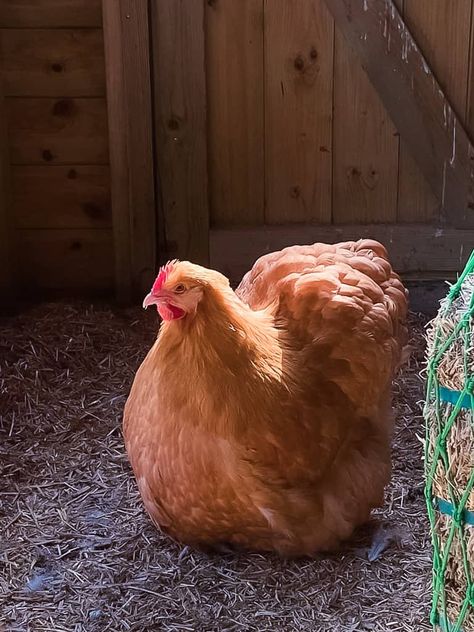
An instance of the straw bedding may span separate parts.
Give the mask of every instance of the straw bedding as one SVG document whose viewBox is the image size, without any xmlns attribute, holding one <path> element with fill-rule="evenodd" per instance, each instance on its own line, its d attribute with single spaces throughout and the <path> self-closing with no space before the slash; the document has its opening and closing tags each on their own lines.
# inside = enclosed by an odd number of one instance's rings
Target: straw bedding
<svg viewBox="0 0 474 632">
<path fill-rule="evenodd" d="M 156 315 L 136 309 L 121 310 L 105 305 L 55 303 L 34 307 L 13 318 L 2 320 L 0 330 L 0 461 L 2 472 L 0 480 L 0 621 L 6 631 L 102 632 L 111 631 L 254 631 L 429 631 L 431 549 L 424 507 L 420 433 L 423 427 L 419 402 L 424 394 L 418 373 L 423 356 L 422 319 L 413 317 L 414 357 L 396 384 L 397 427 L 394 440 L 394 478 L 387 492 L 385 509 L 341 553 L 310 560 L 289 561 L 256 554 L 214 557 L 183 548 L 157 532 L 145 515 L 124 452 L 120 428 L 122 408 L 134 373 L 154 337 L 157 328 Z M 376 541 L 385 541 L 386 550 L 379 557 L 370 549 L 374 532 Z"/>
</svg>

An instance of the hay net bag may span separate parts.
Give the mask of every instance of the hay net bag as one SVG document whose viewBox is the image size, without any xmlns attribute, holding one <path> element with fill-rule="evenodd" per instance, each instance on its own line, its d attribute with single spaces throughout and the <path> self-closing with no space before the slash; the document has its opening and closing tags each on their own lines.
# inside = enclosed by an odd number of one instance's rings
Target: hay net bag
<svg viewBox="0 0 474 632">
<path fill-rule="evenodd" d="M 473 343 L 474 321 L 474 251 L 463 273 L 442 301 L 437 317 L 427 327 L 427 380 L 424 412 L 425 424 L 425 492 L 433 546 L 433 594 L 431 622 L 435 630 L 446 632 L 474 632 L 474 373 L 474 354 Z"/>
</svg>

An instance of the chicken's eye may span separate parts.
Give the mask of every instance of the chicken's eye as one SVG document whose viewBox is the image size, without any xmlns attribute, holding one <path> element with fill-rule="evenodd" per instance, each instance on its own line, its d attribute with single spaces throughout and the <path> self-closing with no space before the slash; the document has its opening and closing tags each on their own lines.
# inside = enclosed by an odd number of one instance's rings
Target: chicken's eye
<svg viewBox="0 0 474 632">
<path fill-rule="evenodd" d="M 186 286 L 183 284 L 180 284 L 176 285 L 173 291 L 178 294 L 184 293 L 186 289 Z"/>
</svg>

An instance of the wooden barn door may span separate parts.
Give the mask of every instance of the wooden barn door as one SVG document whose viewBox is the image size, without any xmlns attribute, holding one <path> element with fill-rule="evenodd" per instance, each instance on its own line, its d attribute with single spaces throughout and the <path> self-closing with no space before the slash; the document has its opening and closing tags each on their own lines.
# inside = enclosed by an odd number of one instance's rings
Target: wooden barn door
<svg viewBox="0 0 474 632">
<path fill-rule="evenodd" d="M 408 277 L 448 276 L 460 268 L 474 245 L 472 149 L 468 133 L 472 133 L 474 0 L 279 0 L 103 0 L 106 42 L 117 274 L 124 293 L 145 288 L 162 259 L 179 257 L 214 266 L 236 280 L 260 254 L 289 244 L 373 237 L 387 244 L 397 269 Z"/>
<path fill-rule="evenodd" d="M 214 0 L 205 1 L 161 0 L 151 4 L 156 162 L 160 180 L 165 243 L 170 256 L 184 256 L 217 267 L 236 280 L 259 254 L 293 243 L 332 241 L 369 236 L 385 241 L 399 270 L 409 276 L 447 275 L 461 267 L 474 243 L 472 203 L 472 152 L 469 138 L 472 60 L 473 0 L 441 0 L 436 3 L 412 0 Z"/>
</svg>

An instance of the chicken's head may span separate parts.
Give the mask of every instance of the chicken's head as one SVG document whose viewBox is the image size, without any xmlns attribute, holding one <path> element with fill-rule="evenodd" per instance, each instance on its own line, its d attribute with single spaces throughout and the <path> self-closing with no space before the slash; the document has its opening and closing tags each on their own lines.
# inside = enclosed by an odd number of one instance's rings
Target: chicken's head
<svg viewBox="0 0 474 632">
<path fill-rule="evenodd" d="M 228 280 L 218 272 L 204 268 L 186 261 L 179 261 L 175 260 L 169 262 L 161 268 L 149 294 L 145 298 L 143 304 L 144 309 L 155 304 L 160 315 L 165 321 L 180 320 L 186 317 L 195 315 L 199 304 L 208 288 L 220 285 L 228 285 Z"/>
</svg>

